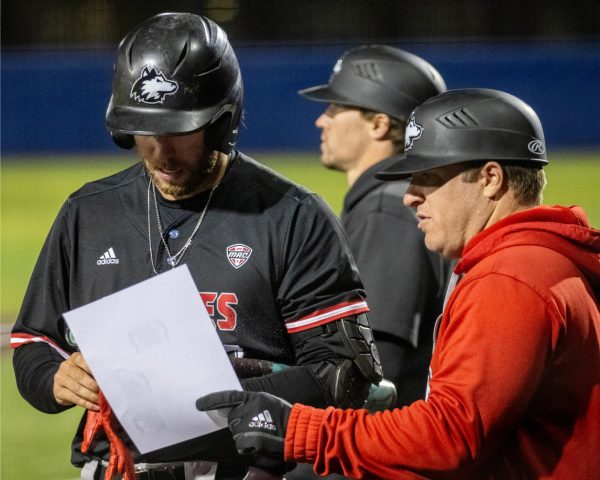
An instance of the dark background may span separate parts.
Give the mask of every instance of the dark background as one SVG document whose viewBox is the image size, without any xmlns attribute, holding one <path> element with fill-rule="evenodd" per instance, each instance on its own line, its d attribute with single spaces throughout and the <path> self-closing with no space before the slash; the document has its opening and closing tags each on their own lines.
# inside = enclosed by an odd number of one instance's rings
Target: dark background
<svg viewBox="0 0 600 480">
<path fill-rule="evenodd" d="M 430 41 L 465 40 L 598 40 L 600 29 L 600 2 L 593 0 L 552 1 L 548 0 L 372 0 L 87 0 L 4 0 L 2 4 L 2 41 L 4 47 L 40 45 L 69 46 L 116 44 L 134 25 L 155 14 L 166 11 L 187 11 L 208 16 L 224 27 L 233 43 L 264 42 L 272 43 L 291 42 L 387 41 L 412 40 Z"/>
<path fill-rule="evenodd" d="M 306 101 L 296 94 L 298 89 L 326 82 L 336 59 L 347 49 L 365 43 L 387 43 L 423 56 L 442 73 L 449 88 L 486 87 L 509 91 L 531 104 L 543 121 L 549 147 L 587 149 L 600 147 L 600 0 L 569 1 L 415 0 L 324 0 L 320 1 L 280 0 L 53 0 L 5 0 L 2 4 L 2 153 L 117 152 L 104 128 L 104 115 L 110 92 L 112 66 L 118 42 L 131 28 L 154 14 L 167 11 L 188 11 L 209 16 L 226 30 L 239 58 L 246 89 L 245 124 L 240 136 L 240 147 L 250 150 L 317 150 L 318 133 L 313 123 L 324 105 Z"/>
</svg>

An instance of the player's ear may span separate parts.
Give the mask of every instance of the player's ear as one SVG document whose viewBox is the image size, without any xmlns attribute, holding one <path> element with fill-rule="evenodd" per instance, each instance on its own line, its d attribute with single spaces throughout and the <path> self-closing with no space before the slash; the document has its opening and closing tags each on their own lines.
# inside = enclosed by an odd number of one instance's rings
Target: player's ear
<svg viewBox="0 0 600 480">
<path fill-rule="evenodd" d="M 370 119 L 371 125 L 371 133 L 374 139 L 379 140 L 385 139 L 390 129 L 391 125 L 390 117 L 388 115 L 381 113 L 377 113 Z"/>
</svg>

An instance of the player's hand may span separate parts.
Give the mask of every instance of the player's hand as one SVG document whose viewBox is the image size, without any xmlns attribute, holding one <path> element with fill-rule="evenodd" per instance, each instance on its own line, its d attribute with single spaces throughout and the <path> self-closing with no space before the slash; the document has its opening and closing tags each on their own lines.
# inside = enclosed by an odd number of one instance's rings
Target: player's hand
<svg viewBox="0 0 600 480">
<path fill-rule="evenodd" d="M 99 387 L 92 375 L 89 366 L 83 357 L 80 352 L 75 352 L 67 359 L 61 363 L 57 372 L 54 377 L 53 392 L 56 401 L 61 405 L 79 405 L 87 409 L 94 411 L 99 411 Z"/>
<path fill-rule="evenodd" d="M 256 465 L 269 468 L 273 461 L 281 465 L 284 461 L 284 453 L 285 433 L 292 405 L 280 398 L 267 393 L 243 391 L 223 391 L 204 396 L 197 400 L 196 405 L 199 411 L 216 410 L 224 410 L 223 415 L 227 416 L 229 428 L 232 432 L 238 453 L 246 455 L 253 455 Z"/>
</svg>

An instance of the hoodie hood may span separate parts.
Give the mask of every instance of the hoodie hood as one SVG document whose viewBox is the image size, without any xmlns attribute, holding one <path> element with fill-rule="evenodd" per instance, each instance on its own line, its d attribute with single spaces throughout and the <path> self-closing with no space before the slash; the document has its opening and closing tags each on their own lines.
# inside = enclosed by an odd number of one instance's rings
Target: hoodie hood
<svg viewBox="0 0 600 480">
<path fill-rule="evenodd" d="M 558 206 L 541 206 L 512 214 L 482 231 L 470 240 L 465 247 L 463 254 L 455 269 L 456 274 L 463 274 L 467 272 L 483 258 L 502 249 L 522 245 L 532 245 L 543 246 L 556 251 L 570 259 L 590 281 L 595 291 L 600 291 L 600 230 L 592 228 L 582 208 L 577 206 L 568 207 Z"/>
</svg>

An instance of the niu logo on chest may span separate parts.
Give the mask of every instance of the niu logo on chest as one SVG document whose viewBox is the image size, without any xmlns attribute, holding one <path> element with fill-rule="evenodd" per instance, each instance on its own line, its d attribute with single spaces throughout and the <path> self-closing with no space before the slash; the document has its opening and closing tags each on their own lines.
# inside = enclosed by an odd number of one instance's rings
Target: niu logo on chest
<svg viewBox="0 0 600 480">
<path fill-rule="evenodd" d="M 234 244 L 227 247 L 226 254 L 227 252 L 227 258 L 229 262 L 234 268 L 238 269 L 244 265 L 249 259 L 252 253 L 252 249 L 246 245 L 242 244 Z"/>
<path fill-rule="evenodd" d="M 149 66 L 145 66 L 140 76 L 133 85 L 131 90 L 130 97 L 135 99 L 136 101 L 151 104 L 163 103 L 167 95 L 172 95 L 176 93 L 178 89 L 178 83 L 167 78 L 161 71 L 157 71 L 154 67 Z"/>
</svg>

